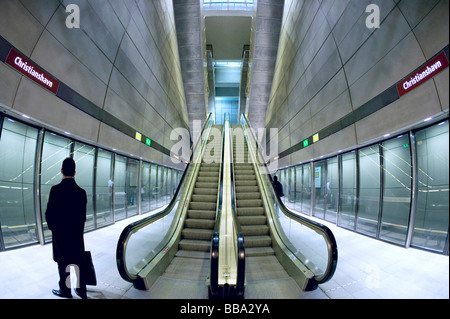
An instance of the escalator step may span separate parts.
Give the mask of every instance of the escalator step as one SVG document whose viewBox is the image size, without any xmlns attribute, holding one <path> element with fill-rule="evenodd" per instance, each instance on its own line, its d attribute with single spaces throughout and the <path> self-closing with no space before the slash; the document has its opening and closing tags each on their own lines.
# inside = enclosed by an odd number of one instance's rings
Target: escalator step
<svg viewBox="0 0 450 319">
<path fill-rule="evenodd" d="M 246 236 L 244 239 L 245 243 L 246 251 L 247 254 L 247 248 L 260 247 L 270 247 L 272 242 L 270 237 L 268 236 Z"/>
<path fill-rule="evenodd" d="M 183 250 L 194 251 L 204 251 L 208 252 L 210 251 L 211 241 L 209 240 L 200 240 L 182 239 L 179 243 L 179 249 Z"/>
<path fill-rule="evenodd" d="M 202 195 L 194 194 L 193 194 L 191 198 L 192 201 L 197 202 L 202 202 L 215 203 L 217 200 L 217 195 L 206 195 L 200 194 Z"/>
<path fill-rule="evenodd" d="M 258 192 L 238 192 L 237 191 L 236 196 L 238 200 L 255 199 L 260 199 L 261 197 L 260 193 Z"/>
<path fill-rule="evenodd" d="M 215 220 L 213 219 L 194 219 L 190 218 L 185 220 L 185 228 L 207 229 L 212 229 L 214 228 Z"/>
<path fill-rule="evenodd" d="M 216 211 L 212 210 L 188 210 L 188 216 L 189 218 L 198 219 L 215 219 L 216 215 Z"/>
<path fill-rule="evenodd" d="M 238 208 L 247 207 L 263 207 L 263 204 L 261 199 L 239 199 L 238 198 L 237 203 Z"/>
<path fill-rule="evenodd" d="M 241 225 L 241 226 L 248 225 L 265 225 L 267 220 L 265 215 L 260 215 L 258 216 L 238 216 L 238 219 Z"/>
<path fill-rule="evenodd" d="M 238 206 L 237 210 L 238 216 L 253 216 L 264 215 L 265 213 L 265 211 L 263 207 L 245 207 L 239 208 Z"/>
<path fill-rule="evenodd" d="M 210 229 L 202 229 L 188 228 L 184 228 L 182 232 L 183 239 L 198 240 L 211 240 L 214 230 Z"/>
</svg>

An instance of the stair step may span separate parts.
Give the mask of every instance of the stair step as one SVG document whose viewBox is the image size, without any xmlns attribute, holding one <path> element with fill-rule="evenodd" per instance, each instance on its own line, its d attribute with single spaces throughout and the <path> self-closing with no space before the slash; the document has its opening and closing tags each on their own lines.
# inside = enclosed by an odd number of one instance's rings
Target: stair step
<svg viewBox="0 0 450 319">
<path fill-rule="evenodd" d="M 204 202 L 199 202 L 191 201 L 190 204 L 189 208 L 192 210 L 207 210 L 209 211 L 216 210 L 216 202 L 212 203 Z"/>
<path fill-rule="evenodd" d="M 217 199 L 217 195 L 206 195 L 200 194 L 202 195 L 194 194 L 193 194 L 191 198 L 192 201 L 197 202 L 201 202 L 216 203 Z"/>
<path fill-rule="evenodd" d="M 205 177 L 216 177 L 218 176 L 218 172 L 214 171 L 204 171 L 200 170 L 198 174 L 198 176 Z"/>
<path fill-rule="evenodd" d="M 201 188 L 216 189 L 217 191 L 218 186 L 218 182 L 201 182 L 197 181 L 195 185 L 195 188 Z"/>
<path fill-rule="evenodd" d="M 256 175 L 252 174 L 254 175 L 239 175 L 235 174 L 235 177 L 236 181 L 243 180 L 256 180 Z"/>
<path fill-rule="evenodd" d="M 261 199 L 238 199 L 237 202 L 237 206 L 238 208 L 245 207 L 263 207 L 263 203 Z"/>
<path fill-rule="evenodd" d="M 236 186 L 236 193 L 244 193 L 255 192 L 259 192 L 259 187 L 257 186 Z"/>
<path fill-rule="evenodd" d="M 244 238 L 246 250 L 247 253 L 247 248 L 258 247 L 270 247 L 272 242 L 270 236 L 245 236 Z"/>
<path fill-rule="evenodd" d="M 188 210 L 188 218 L 197 219 L 215 219 L 216 215 L 216 211 L 214 210 Z"/>
<path fill-rule="evenodd" d="M 212 229 L 200 229 L 190 228 L 186 228 L 182 230 L 182 235 L 184 239 L 197 240 L 211 240 L 214 230 Z"/>
<path fill-rule="evenodd" d="M 212 229 L 214 228 L 215 220 L 211 219 L 195 219 L 189 218 L 185 220 L 185 228 L 205 229 Z"/>
<path fill-rule="evenodd" d="M 197 182 L 214 183 L 218 183 L 219 178 L 218 176 L 212 177 L 206 177 L 198 176 L 197 178 Z"/>
<path fill-rule="evenodd" d="M 259 247 L 247 248 L 246 246 L 245 252 L 245 256 L 248 257 L 267 256 L 275 255 L 275 253 L 272 247 Z"/>
<path fill-rule="evenodd" d="M 208 252 L 210 251 L 211 241 L 207 240 L 200 240 L 182 239 L 179 243 L 179 249 L 181 250 L 196 251 L 203 251 Z"/>
<path fill-rule="evenodd" d="M 265 215 L 265 211 L 263 207 L 245 207 L 239 208 L 238 206 L 237 211 L 238 216 L 254 216 Z"/>
<path fill-rule="evenodd" d="M 260 193 L 258 192 L 236 192 L 236 196 L 238 200 L 256 199 L 260 199 L 261 197 Z"/>
<path fill-rule="evenodd" d="M 241 228 L 242 230 L 242 234 L 245 236 L 259 236 L 268 235 L 269 233 L 269 227 L 266 225 L 242 225 Z"/>
<path fill-rule="evenodd" d="M 235 183 L 236 186 L 257 186 L 257 182 L 255 178 L 254 180 L 236 180 Z"/>
<path fill-rule="evenodd" d="M 182 250 L 178 250 L 175 256 L 178 257 L 188 258 L 195 259 L 209 259 L 210 257 L 210 252 L 202 251 L 194 251 Z"/>
<path fill-rule="evenodd" d="M 238 216 L 238 219 L 241 226 L 248 225 L 265 225 L 266 223 L 266 217 L 265 215 L 261 215 L 259 216 Z"/>
<path fill-rule="evenodd" d="M 213 195 L 217 196 L 217 194 L 218 190 L 216 186 L 216 188 L 194 188 L 194 194 L 197 195 Z"/>
</svg>

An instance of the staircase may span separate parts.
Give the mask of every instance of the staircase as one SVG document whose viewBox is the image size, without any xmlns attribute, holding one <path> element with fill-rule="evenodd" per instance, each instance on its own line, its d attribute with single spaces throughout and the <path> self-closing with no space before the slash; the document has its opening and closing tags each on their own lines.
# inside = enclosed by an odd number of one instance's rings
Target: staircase
<svg viewBox="0 0 450 319">
<path fill-rule="evenodd" d="M 257 182 L 254 168 L 248 153 L 248 147 L 246 142 L 242 143 L 233 138 L 233 150 L 235 187 L 236 195 L 237 214 L 241 229 L 244 236 L 246 257 L 271 256 L 275 254 L 272 245 L 272 241 L 269 233 L 269 229 L 260 191 Z"/>
<path fill-rule="evenodd" d="M 219 179 L 221 144 L 222 140 L 211 140 L 208 144 L 202 161 L 194 188 L 193 194 L 191 197 L 189 207 L 182 234 L 181 240 L 179 243 L 179 250 L 175 256 L 179 257 L 198 258 L 209 259 L 210 247 L 215 224 L 216 213 L 217 195 Z M 215 126 L 215 128 L 222 130 L 222 126 Z"/>
</svg>

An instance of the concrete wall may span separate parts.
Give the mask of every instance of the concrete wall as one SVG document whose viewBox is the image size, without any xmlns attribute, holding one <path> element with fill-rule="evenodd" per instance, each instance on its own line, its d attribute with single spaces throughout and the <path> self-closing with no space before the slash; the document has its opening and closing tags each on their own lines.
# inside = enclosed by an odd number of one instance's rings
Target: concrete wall
<svg viewBox="0 0 450 319">
<path fill-rule="evenodd" d="M 276 68 L 266 121 L 266 128 L 279 128 L 279 152 L 283 152 L 362 106 L 409 74 L 449 44 L 449 0 L 395 0 L 342 0 L 330 1 L 308 0 L 286 0 Z M 404 96 L 371 115 L 311 146 L 293 153 L 280 160 L 279 167 L 305 161 L 369 142 L 386 134 L 407 128 L 426 118 L 443 112 L 448 114 L 449 104 L 449 68 Z M 365 22 L 368 15 L 365 11 L 367 4 L 378 4 L 381 14 L 381 24 L 379 29 L 368 29 Z"/>
<path fill-rule="evenodd" d="M 172 1 L 166 0 L 64 0 L 0 0 L 0 35 L 47 71 L 88 100 L 170 150 L 174 142 L 169 139 L 173 128 L 181 127 L 188 128 L 186 105 L 180 67 Z M 171 164 L 167 156 L 142 144 L 68 104 L 21 75 L 6 65 L 0 62 L 0 102 L 2 106 L 27 115 L 51 127 L 72 133 L 76 137 L 164 164 Z M 80 7 L 81 29 L 70 29 L 66 27 L 66 6 L 73 3 Z"/>
</svg>

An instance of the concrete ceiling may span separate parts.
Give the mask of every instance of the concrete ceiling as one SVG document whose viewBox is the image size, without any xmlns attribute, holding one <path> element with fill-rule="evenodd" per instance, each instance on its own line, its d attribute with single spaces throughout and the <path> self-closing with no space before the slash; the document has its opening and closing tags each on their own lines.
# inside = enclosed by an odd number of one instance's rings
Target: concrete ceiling
<svg viewBox="0 0 450 319">
<path fill-rule="evenodd" d="M 205 18 L 206 38 L 206 43 L 213 46 L 214 60 L 242 60 L 243 46 L 246 45 L 250 45 L 251 28 L 252 18 L 243 16 L 208 16 Z"/>
</svg>

